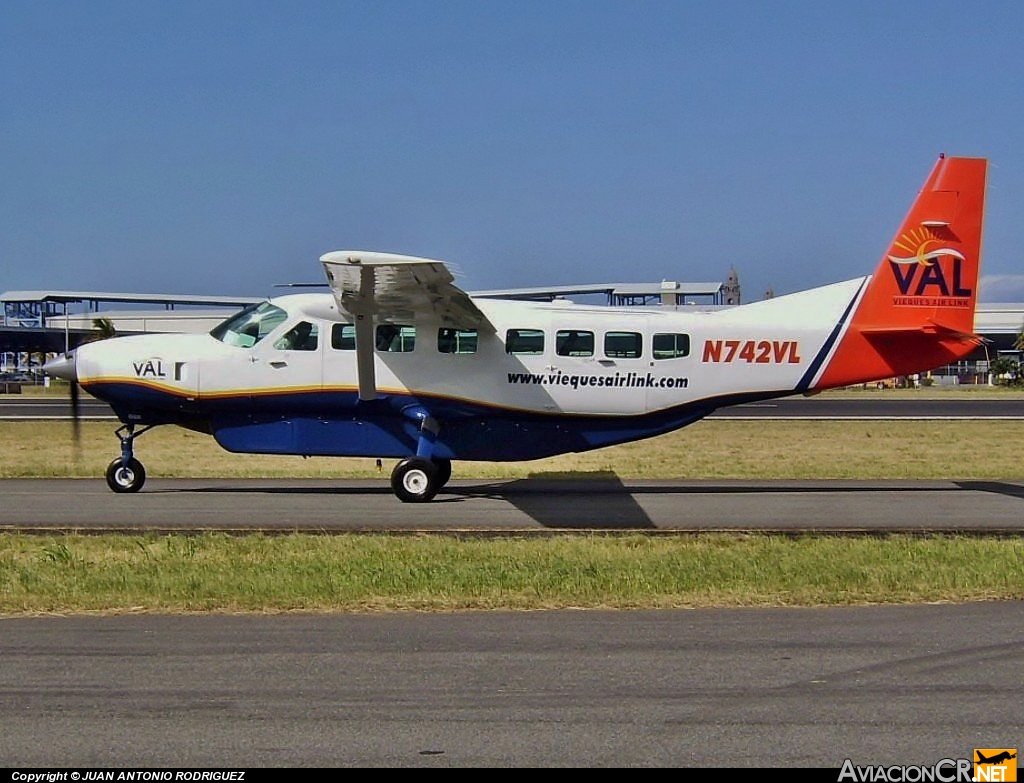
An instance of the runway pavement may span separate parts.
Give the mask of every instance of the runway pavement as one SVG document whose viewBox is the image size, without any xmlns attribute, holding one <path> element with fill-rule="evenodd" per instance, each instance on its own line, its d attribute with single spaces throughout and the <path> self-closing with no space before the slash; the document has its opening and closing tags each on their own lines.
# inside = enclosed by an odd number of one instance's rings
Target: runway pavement
<svg viewBox="0 0 1024 783">
<path fill-rule="evenodd" d="M 971 759 L 975 748 L 1017 748 L 1024 733 L 1024 601 L 955 605 L 631 611 L 578 611 L 360 615 L 40 617 L 0 620 L 0 757 L 7 768 L 251 769 L 251 780 L 265 780 L 265 767 L 361 768 L 703 767 L 714 773 L 733 767 L 826 768 L 820 779 L 835 781 L 845 759 L 858 766 L 934 765 L 943 759 Z"/>
<path fill-rule="evenodd" d="M 198 529 L 296 531 L 474 531 L 484 533 L 583 529 L 655 531 L 745 530 L 800 532 L 811 530 L 872 532 L 913 531 L 1024 532 L 1024 482 L 978 481 L 623 481 L 614 478 L 489 481 L 455 481 L 428 504 L 403 504 L 395 498 L 385 477 L 379 480 L 237 479 L 151 479 L 138 495 L 112 494 L 102 479 L 12 479 L 0 481 L 0 529 L 95 529 L 178 530 Z"/>
</svg>

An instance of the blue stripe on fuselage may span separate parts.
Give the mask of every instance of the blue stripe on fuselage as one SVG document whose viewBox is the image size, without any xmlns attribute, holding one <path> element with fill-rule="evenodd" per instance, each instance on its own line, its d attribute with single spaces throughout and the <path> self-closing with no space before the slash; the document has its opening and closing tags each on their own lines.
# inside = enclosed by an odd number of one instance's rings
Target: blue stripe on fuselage
<svg viewBox="0 0 1024 783">
<path fill-rule="evenodd" d="M 789 395 L 791 390 L 726 395 L 635 416 L 601 416 L 527 412 L 443 397 L 391 394 L 370 402 L 360 402 L 355 390 L 313 391 L 189 399 L 184 396 L 136 383 L 90 382 L 87 390 L 110 403 L 122 422 L 138 424 L 175 424 L 212 432 L 222 447 L 234 452 L 328 456 L 406 457 L 416 453 L 418 422 L 407 411 L 423 409 L 442 424 L 432 456 L 460 460 L 520 461 L 589 450 L 650 437 L 676 430 L 709 415 L 715 408 Z"/>
<path fill-rule="evenodd" d="M 843 329 L 867 281 L 865 278 L 861 283 L 842 315 L 823 345 L 796 386 L 794 391 L 801 393 L 807 391 Z"/>
</svg>

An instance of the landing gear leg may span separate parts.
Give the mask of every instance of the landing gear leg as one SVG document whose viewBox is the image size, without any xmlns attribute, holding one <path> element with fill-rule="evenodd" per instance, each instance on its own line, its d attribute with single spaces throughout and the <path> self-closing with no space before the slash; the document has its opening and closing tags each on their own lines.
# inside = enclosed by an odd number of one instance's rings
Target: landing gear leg
<svg viewBox="0 0 1024 783">
<path fill-rule="evenodd" d="M 131 493 L 138 492 L 145 482 L 146 476 L 143 464 L 133 457 L 133 441 L 152 427 L 147 427 L 135 433 L 134 424 L 127 424 L 118 429 L 115 433 L 121 442 L 121 456 L 111 462 L 106 471 L 105 477 L 109 488 L 116 493 Z"/>
</svg>

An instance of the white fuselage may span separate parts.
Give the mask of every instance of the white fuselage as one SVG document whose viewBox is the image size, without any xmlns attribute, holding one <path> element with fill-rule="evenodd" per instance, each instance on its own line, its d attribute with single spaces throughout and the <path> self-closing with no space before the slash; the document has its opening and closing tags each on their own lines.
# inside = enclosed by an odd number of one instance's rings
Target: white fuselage
<svg viewBox="0 0 1024 783">
<path fill-rule="evenodd" d="M 416 322 L 413 350 L 375 352 L 376 382 L 380 395 L 399 395 L 477 405 L 502 411 L 579 416 L 637 416 L 703 400 L 755 394 L 777 395 L 807 390 L 797 388 L 864 281 L 860 279 L 738 307 L 704 311 L 694 308 L 620 308 L 475 299 L 495 328 L 478 334 L 473 352 L 442 352 L 438 346 L 440 323 Z M 84 345 L 79 357 L 79 377 L 84 386 L 115 381 L 165 392 L 194 403 L 245 398 L 255 405 L 262 398 L 321 392 L 353 392 L 357 387 L 355 350 L 331 347 L 334 324 L 343 323 L 329 294 L 298 294 L 270 300 L 288 314 L 286 320 L 252 348 L 227 344 L 207 335 L 148 335 Z M 314 350 L 292 350 L 276 345 L 278 337 L 302 320 L 314 324 L 319 337 Z M 534 338 L 527 352 L 508 353 L 509 330 L 528 332 Z M 655 353 L 655 335 L 676 335 L 676 351 Z M 559 335 L 591 335 L 589 343 L 559 350 Z"/>
</svg>

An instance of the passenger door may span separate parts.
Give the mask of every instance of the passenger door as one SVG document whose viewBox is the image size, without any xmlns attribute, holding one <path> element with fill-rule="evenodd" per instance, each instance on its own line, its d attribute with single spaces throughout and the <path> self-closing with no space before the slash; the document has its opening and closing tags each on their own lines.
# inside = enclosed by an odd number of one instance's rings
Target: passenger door
<svg viewBox="0 0 1024 783">
<path fill-rule="evenodd" d="M 286 325 L 279 334 L 272 335 L 252 348 L 248 358 L 247 383 L 253 408 L 258 409 L 270 407 L 276 409 L 292 407 L 299 409 L 313 406 L 313 394 L 321 392 L 323 384 L 323 325 L 307 318 Z"/>
</svg>

